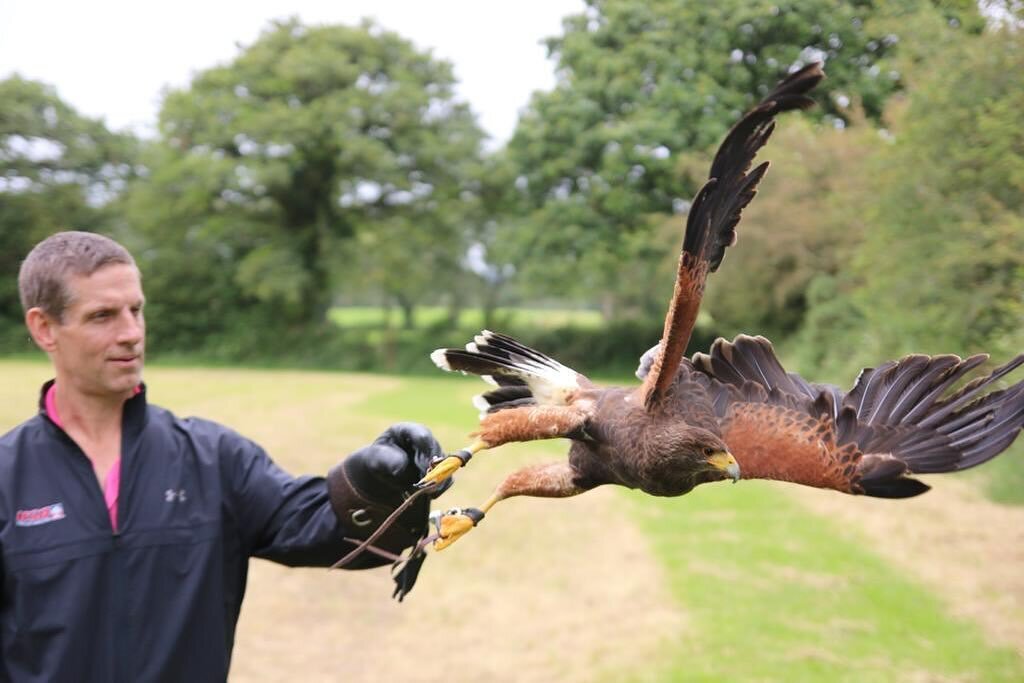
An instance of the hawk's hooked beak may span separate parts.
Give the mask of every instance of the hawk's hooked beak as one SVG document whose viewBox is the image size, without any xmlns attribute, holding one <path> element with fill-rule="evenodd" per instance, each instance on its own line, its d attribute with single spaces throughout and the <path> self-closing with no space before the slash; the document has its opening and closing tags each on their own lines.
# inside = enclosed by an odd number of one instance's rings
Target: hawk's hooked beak
<svg viewBox="0 0 1024 683">
<path fill-rule="evenodd" d="M 723 472 L 732 479 L 734 483 L 740 479 L 741 475 L 739 466 L 732 454 L 726 451 L 719 451 L 712 454 L 706 461 L 713 467 Z"/>
</svg>

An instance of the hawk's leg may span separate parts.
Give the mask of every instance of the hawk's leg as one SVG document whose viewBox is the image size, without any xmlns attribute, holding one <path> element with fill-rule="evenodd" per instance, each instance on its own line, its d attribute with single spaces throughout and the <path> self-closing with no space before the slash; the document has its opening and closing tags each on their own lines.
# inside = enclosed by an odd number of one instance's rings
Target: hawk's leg
<svg viewBox="0 0 1024 683">
<path fill-rule="evenodd" d="M 457 470 L 466 465 L 473 455 L 489 447 L 487 443 L 477 438 L 472 444 L 453 455 L 449 455 L 433 466 L 416 485 L 421 487 L 431 482 L 442 483 L 453 475 Z"/>
<path fill-rule="evenodd" d="M 481 521 L 489 510 L 499 501 L 516 496 L 525 496 L 559 498 L 570 497 L 588 490 L 589 486 L 581 485 L 577 480 L 578 474 L 568 462 L 531 465 L 521 469 L 508 476 L 479 508 L 454 509 L 442 514 L 438 525 L 440 538 L 434 543 L 435 550 L 442 550 L 467 533 Z"/>
<path fill-rule="evenodd" d="M 509 442 L 522 442 L 565 437 L 577 430 L 586 420 L 589 413 L 579 406 L 549 405 L 533 405 L 487 413 L 481 418 L 480 429 L 472 435 L 477 437 L 473 444 L 454 455 L 449 456 L 430 469 L 419 482 L 421 486 L 431 482 L 442 482 L 467 463 L 474 453 L 487 449 L 492 449 Z"/>
</svg>

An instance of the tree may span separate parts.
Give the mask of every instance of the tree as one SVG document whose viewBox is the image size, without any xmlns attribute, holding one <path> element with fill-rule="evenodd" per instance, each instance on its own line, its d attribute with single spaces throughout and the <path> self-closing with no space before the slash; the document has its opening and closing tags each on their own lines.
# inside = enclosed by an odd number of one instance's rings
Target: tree
<svg viewBox="0 0 1024 683">
<path fill-rule="evenodd" d="M 805 120 L 789 121 L 774 134 L 767 156 L 772 163 L 740 225 L 737 247 L 729 252 L 716 276 L 709 280 L 704 306 L 714 319 L 717 333 L 729 337 L 741 332 L 762 334 L 778 340 L 797 332 L 805 322 L 813 282 L 843 277 L 850 258 L 869 230 L 863 212 L 851 208 L 869 206 L 877 195 L 871 165 L 875 156 L 887 145 L 886 138 L 854 111 L 848 115 L 854 124 L 844 129 Z M 702 156 L 692 163 L 706 169 L 710 161 Z"/>
<path fill-rule="evenodd" d="M 169 93 L 161 110 L 159 127 L 164 149 L 153 158 L 159 165 L 140 192 L 134 215 L 140 220 L 158 261 L 182 273 L 193 270 L 176 250 L 182 241 L 190 241 L 210 268 L 223 268 L 222 274 L 204 276 L 211 291 L 223 287 L 224 300 L 232 310 L 248 309 L 293 327 L 321 323 L 333 297 L 333 288 L 372 261 L 387 263 L 387 277 L 400 281 L 427 249 L 458 251 L 458 206 L 465 177 L 478 159 L 482 134 L 467 107 L 455 100 L 451 66 L 417 50 L 401 37 L 372 25 L 307 27 L 294 20 L 275 23 L 229 64 L 201 72 L 187 89 Z M 373 243 L 370 253 L 343 248 L 355 240 Z M 154 201 L 165 204 L 153 217 L 144 215 Z M 420 294 L 431 284 L 417 278 Z M 160 293 L 173 299 L 178 294 L 163 288 Z M 353 257 L 349 263 L 338 262 L 345 253 Z"/>
<path fill-rule="evenodd" d="M 111 201 L 119 195 L 135 171 L 136 141 L 132 136 L 110 132 L 101 121 L 82 116 L 60 98 L 52 87 L 16 75 L 0 82 L 0 274 L 0 322 L 21 329 L 22 314 L 17 292 L 17 274 L 21 261 L 34 244 L 54 232 L 70 229 L 110 232 L 114 228 Z"/>
<path fill-rule="evenodd" d="M 798 215 L 813 217 L 828 234 L 832 225 L 847 230 L 833 245 L 841 258 L 836 269 L 828 268 L 828 252 L 817 251 L 824 267 L 806 286 L 805 314 L 794 343 L 798 365 L 805 371 L 843 382 L 859 368 L 911 352 L 968 354 L 986 350 L 998 358 L 1013 356 L 1024 346 L 1024 207 L 1021 190 L 1024 185 L 1024 142 L 1019 125 L 1021 98 L 1021 33 L 993 31 L 980 40 L 959 41 L 914 74 L 913 87 L 905 100 L 890 103 L 883 144 L 865 145 L 841 167 L 854 191 L 833 192 Z"/>
<path fill-rule="evenodd" d="M 684 213 L 705 172 L 679 174 L 679 155 L 714 146 L 731 124 L 790 68 L 815 59 L 826 59 L 829 78 L 817 94 L 821 114 L 836 125 L 846 124 L 854 99 L 870 120 L 878 120 L 888 97 L 901 86 L 901 73 L 884 67 L 902 41 L 898 23 L 918 14 L 940 16 L 932 2 L 909 0 L 876 3 L 816 1 L 793 3 L 759 0 L 755 2 L 682 3 L 669 0 L 589 0 L 585 12 L 565 19 L 563 35 L 547 42 L 557 66 L 558 84 L 553 91 L 535 95 L 508 148 L 520 170 L 519 187 L 533 210 L 529 217 L 533 229 L 520 236 L 523 264 L 532 263 L 531 254 L 545 253 L 545 268 L 529 272 L 528 278 L 561 289 L 576 282 L 578 291 L 609 291 L 622 274 L 608 267 L 609 259 L 620 262 L 630 232 L 650 236 L 653 214 Z M 941 11 L 958 18 L 957 24 L 980 31 L 977 10 L 965 2 L 946 2 Z M 937 20 L 937 24 L 951 31 L 949 21 Z"/>
<path fill-rule="evenodd" d="M 1007 354 L 1019 352 L 1024 343 L 1024 139 L 1019 115 L 1024 107 L 1024 39 L 1019 31 L 993 31 L 984 41 L 967 43 L 943 56 L 924 76 L 894 123 L 895 142 L 883 155 L 884 169 L 876 175 L 877 197 L 870 214 L 873 225 L 854 263 L 858 282 L 851 298 L 876 334 L 874 348 L 865 349 L 879 356 L 915 351 L 968 353 L 983 349 Z"/>
</svg>

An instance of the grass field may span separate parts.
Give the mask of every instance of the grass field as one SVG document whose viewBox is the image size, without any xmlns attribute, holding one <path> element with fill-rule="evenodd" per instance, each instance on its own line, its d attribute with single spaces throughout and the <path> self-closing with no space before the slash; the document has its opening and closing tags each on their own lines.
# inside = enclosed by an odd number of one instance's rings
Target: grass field
<svg viewBox="0 0 1024 683">
<path fill-rule="evenodd" d="M 706 486 L 680 499 L 655 499 L 625 491 L 601 489 L 568 501 L 512 500 L 497 506 L 482 526 L 450 549 L 428 559 L 416 589 L 403 605 L 390 602 L 390 581 L 384 571 L 327 573 L 310 569 L 291 570 L 254 561 L 233 664 L 232 681 L 473 681 L 1024 681 L 1024 511 L 970 497 L 973 480 L 935 478 L 936 491 L 914 501 L 871 501 L 811 492 L 759 481 Z M 227 423 L 261 443 L 291 472 L 321 472 L 394 421 L 411 418 L 429 424 L 449 449 L 459 448 L 476 420 L 468 399 L 483 386 L 468 377 L 408 378 L 346 374 L 158 367 L 147 370 L 150 399 L 183 415 L 198 414 Z M 564 445 L 555 442 L 506 448 L 477 456 L 443 500 L 443 506 L 479 504 L 504 474 L 525 463 L 562 457 Z M 34 411 L 37 387 L 49 374 L 42 363 L 0 360 L 0 431 Z"/>
<path fill-rule="evenodd" d="M 500 320 L 503 326 L 526 325 L 535 328 L 555 328 L 569 325 L 589 329 L 596 328 L 603 324 L 600 313 L 593 310 L 530 308 L 499 308 L 495 313 L 496 320 Z M 346 306 L 333 308 L 328 315 L 332 322 L 343 327 L 366 327 L 373 328 L 385 326 L 389 320 L 391 325 L 401 325 L 400 311 L 393 309 L 389 312 L 382 307 L 370 306 Z M 416 309 L 415 316 L 417 325 L 421 327 L 431 327 L 447 321 L 448 310 L 439 306 L 421 306 Z M 478 330 L 485 325 L 480 309 L 468 309 L 461 312 L 459 325 Z"/>
</svg>

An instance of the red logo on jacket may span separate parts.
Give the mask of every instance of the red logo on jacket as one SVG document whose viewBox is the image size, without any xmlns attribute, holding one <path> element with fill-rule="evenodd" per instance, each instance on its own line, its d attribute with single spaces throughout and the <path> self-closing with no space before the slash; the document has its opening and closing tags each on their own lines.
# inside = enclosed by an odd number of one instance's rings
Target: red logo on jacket
<svg viewBox="0 0 1024 683">
<path fill-rule="evenodd" d="M 16 515 L 15 522 L 17 526 L 33 526 L 47 523 L 66 518 L 63 503 L 55 503 L 40 508 L 25 510 L 17 510 Z"/>
</svg>

